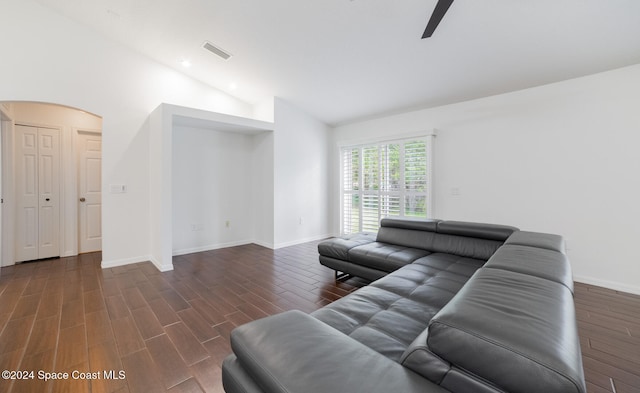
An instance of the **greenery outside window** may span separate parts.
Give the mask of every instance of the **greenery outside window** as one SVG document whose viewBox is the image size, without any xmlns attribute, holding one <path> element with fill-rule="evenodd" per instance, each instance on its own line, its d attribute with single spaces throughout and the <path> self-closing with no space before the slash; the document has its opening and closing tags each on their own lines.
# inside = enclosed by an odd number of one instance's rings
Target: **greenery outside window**
<svg viewBox="0 0 640 393">
<path fill-rule="evenodd" d="M 431 217 L 430 196 L 431 178 L 430 136 L 410 139 L 355 146 L 341 147 L 341 170 L 342 174 L 341 193 L 341 232 L 345 234 L 363 231 L 374 232 L 378 230 L 380 219 L 389 216 L 418 217 L 423 218 Z"/>
</svg>

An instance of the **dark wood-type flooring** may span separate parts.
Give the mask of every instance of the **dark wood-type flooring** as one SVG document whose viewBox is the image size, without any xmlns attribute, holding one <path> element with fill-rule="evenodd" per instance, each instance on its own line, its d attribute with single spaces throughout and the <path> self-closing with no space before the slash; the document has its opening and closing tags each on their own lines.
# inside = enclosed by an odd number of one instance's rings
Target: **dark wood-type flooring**
<svg viewBox="0 0 640 393">
<path fill-rule="evenodd" d="M 21 264 L 2 269 L 0 280 L 0 370 L 35 371 L 34 379 L 20 380 L 0 379 L 0 392 L 222 392 L 220 364 L 230 352 L 229 333 L 234 327 L 255 319 L 292 309 L 310 312 L 331 302 L 366 284 L 358 278 L 336 283 L 332 271 L 318 264 L 316 241 L 273 251 L 254 244 L 187 255 L 174 258 L 174 271 L 161 273 L 149 262 L 108 269 L 100 269 L 101 254 L 95 253 L 66 258 Z M 576 306 L 589 392 L 640 392 L 640 297 L 576 283 Z M 39 369 L 45 372 L 69 372 L 69 379 L 44 381 L 37 378 Z M 101 379 L 72 379 L 72 371 L 93 373 Z M 113 370 L 115 376 L 124 371 L 123 379 L 105 379 L 104 370 Z"/>
</svg>

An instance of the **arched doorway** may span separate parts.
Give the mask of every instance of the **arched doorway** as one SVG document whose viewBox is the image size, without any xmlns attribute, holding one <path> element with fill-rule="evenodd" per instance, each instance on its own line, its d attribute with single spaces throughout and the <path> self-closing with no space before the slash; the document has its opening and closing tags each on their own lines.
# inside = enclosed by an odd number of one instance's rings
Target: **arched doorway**
<svg viewBox="0 0 640 393">
<path fill-rule="evenodd" d="M 2 118 L 2 214 L 1 218 L 2 226 L 2 266 L 8 266 L 18 262 L 54 257 L 72 256 L 82 252 L 99 251 L 101 247 L 101 144 L 102 117 L 77 109 L 55 104 L 32 102 L 1 102 L 0 107 Z"/>
</svg>

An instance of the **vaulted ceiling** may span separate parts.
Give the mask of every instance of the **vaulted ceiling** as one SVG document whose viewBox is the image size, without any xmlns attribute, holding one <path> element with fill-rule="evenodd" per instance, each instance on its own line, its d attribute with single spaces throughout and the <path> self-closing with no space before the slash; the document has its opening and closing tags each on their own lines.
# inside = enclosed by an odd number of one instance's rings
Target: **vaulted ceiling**
<svg viewBox="0 0 640 393">
<path fill-rule="evenodd" d="M 151 58 L 252 104 L 261 102 L 272 96 L 282 97 L 328 124 L 338 124 L 383 114 L 462 101 L 554 82 L 625 66 L 640 63 L 640 0 L 455 0 L 432 37 L 422 40 L 421 36 L 437 0 L 51 0 L 37 1 Z M 234 55 L 226 62 L 201 48 L 204 41 L 209 41 Z M 185 69 L 179 62 L 184 59 L 191 61 L 191 67 Z"/>
</svg>

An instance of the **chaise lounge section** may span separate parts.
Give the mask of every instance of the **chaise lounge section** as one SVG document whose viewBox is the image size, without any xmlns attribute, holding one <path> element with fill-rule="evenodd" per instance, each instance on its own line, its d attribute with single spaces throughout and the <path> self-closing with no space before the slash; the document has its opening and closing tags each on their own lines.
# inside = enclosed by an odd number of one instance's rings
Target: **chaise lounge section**
<svg viewBox="0 0 640 393">
<path fill-rule="evenodd" d="M 319 392 L 338 391 L 361 392 L 586 392 L 572 294 L 572 277 L 562 238 L 556 235 L 527 232 L 500 225 L 431 220 L 383 219 L 378 235 L 362 234 L 327 240 L 318 246 L 321 263 L 341 272 L 378 280 L 309 315 L 292 311 L 251 322 L 232 331 L 231 343 L 234 353 L 223 363 L 223 381 L 226 392 Z"/>
</svg>

